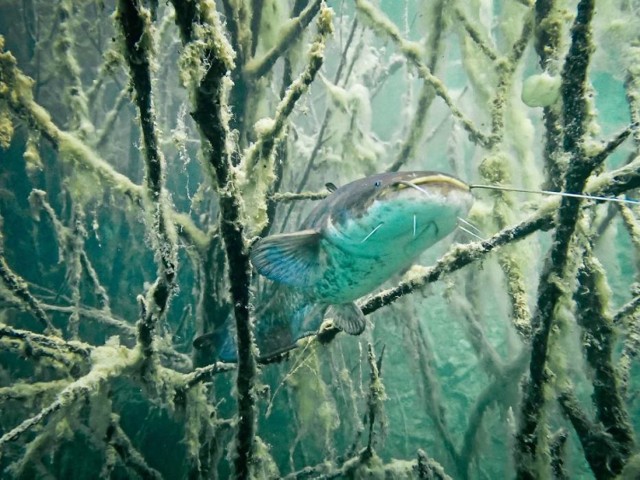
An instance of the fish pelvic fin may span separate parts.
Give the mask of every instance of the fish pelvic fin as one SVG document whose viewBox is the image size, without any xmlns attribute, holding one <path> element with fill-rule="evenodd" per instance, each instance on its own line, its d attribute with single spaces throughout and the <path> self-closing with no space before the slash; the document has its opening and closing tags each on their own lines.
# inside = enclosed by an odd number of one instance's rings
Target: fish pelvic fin
<svg viewBox="0 0 640 480">
<path fill-rule="evenodd" d="M 250 253 L 252 264 L 260 274 L 274 281 L 298 288 L 308 287 L 313 281 L 320 267 L 319 254 L 321 234 L 315 230 L 309 229 L 291 233 L 268 236 L 257 242 Z"/>
<path fill-rule="evenodd" d="M 336 305 L 332 305 L 327 316 L 333 316 L 334 325 L 346 333 L 353 335 L 360 335 L 365 330 L 366 324 L 366 320 L 364 315 L 360 308 L 353 302 Z"/>
</svg>

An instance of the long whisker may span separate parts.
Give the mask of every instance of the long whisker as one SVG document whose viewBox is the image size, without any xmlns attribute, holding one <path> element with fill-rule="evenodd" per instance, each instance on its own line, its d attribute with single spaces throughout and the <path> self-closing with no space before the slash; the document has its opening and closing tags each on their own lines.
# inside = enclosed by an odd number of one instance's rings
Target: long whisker
<svg viewBox="0 0 640 480">
<path fill-rule="evenodd" d="M 415 189 L 426 195 L 431 195 L 427 191 L 415 184 L 408 181 L 403 180 L 396 183 L 404 185 Z"/>
<path fill-rule="evenodd" d="M 500 186 L 486 185 L 479 184 L 477 185 L 470 185 L 469 188 L 474 189 L 483 189 L 518 192 L 525 193 L 560 196 L 585 199 L 599 201 L 606 201 L 629 204 L 640 205 L 640 200 L 612 197 L 595 196 L 593 195 L 564 192 L 541 190 L 535 190 L 520 188 Z"/>
<path fill-rule="evenodd" d="M 478 234 L 482 234 L 483 233 L 480 229 L 470 222 L 461 217 L 457 217 L 458 221 L 464 224 L 474 231 Z"/>
<path fill-rule="evenodd" d="M 460 225 L 458 225 L 458 228 L 476 239 L 482 241 L 486 240 L 475 233 L 471 231 Z"/>
<path fill-rule="evenodd" d="M 361 242 L 362 243 L 366 242 L 378 229 L 382 227 L 383 223 L 381 223 L 375 227 Z"/>
</svg>

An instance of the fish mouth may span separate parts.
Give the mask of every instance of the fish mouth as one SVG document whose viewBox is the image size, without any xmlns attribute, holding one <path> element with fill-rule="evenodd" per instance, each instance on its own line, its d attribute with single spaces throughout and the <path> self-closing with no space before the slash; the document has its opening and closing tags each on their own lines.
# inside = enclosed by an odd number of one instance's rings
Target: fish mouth
<svg viewBox="0 0 640 480">
<path fill-rule="evenodd" d="M 434 187 L 438 189 L 446 191 L 455 190 L 461 190 L 466 192 L 470 192 L 470 186 L 461 180 L 451 176 L 437 173 L 439 174 L 426 175 L 406 180 L 400 180 L 393 185 L 399 190 L 407 188 L 413 188 L 423 192 L 423 193 L 427 193 L 423 187 Z"/>
<path fill-rule="evenodd" d="M 436 173 L 412 177 L 401 178 L 388 185 L 390 186 L 377 197 L 380 199 L 391 199 L 411 189 L 421 193 L 427 197 L 441 196 L 443 198 L 462 194 L 464 196 L 471 195 L 471 187 L 466 183 L 454 177 L 444 174 Z"/>
</svg>

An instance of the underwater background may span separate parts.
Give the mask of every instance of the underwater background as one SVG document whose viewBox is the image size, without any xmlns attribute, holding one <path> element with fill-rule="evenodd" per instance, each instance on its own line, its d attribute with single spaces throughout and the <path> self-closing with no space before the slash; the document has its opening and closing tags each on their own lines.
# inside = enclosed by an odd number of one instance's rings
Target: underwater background
<svg viewBox="0 0 640 480">
<path fill-rule="evenodd" d="M 273 297 L 273 284 L 252 270 L 248 251 L 258 237 L 295 231 L 327 189 L 379 172 L 406 170 L 443 171 L 468 183 L 638 199 L 640 183 L 640 5 L 637 0 L 332 0 L 117 0 L 1 0 L 0 5 L 0 479 L 167 478 L 452 478 L 456 479 L 539 478 L 640 478 L 637 436 L 640 426 L 640 268 L 640 209 L 637 204 L 511 192 L 473 190 L 475 204 L 461 229 L 424 252 L 419 261 L 358 302 L 368 324 L 358 337 L 341 333 L 329 323 L 279 360 L 263 365 L 253 337 L 270 334 L 255 326 L 254 314 Z M 217 352 L 228 330 L 236 337 L 237 363 L 217 362 Z"/>
</svg>

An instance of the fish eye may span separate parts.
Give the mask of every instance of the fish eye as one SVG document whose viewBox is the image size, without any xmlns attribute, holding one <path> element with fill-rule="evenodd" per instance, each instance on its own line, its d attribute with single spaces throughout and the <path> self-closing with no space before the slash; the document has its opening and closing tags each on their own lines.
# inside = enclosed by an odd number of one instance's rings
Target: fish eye
<svg viewBox="0 0 640 480">
<path fill-rule="evenodd" d="M 380 187 L 382 183 L 380 180 L 376 180 L 374 183 L 375 188 L 376 187 Z"/>
</svg>

